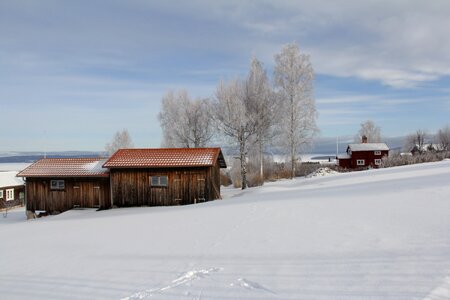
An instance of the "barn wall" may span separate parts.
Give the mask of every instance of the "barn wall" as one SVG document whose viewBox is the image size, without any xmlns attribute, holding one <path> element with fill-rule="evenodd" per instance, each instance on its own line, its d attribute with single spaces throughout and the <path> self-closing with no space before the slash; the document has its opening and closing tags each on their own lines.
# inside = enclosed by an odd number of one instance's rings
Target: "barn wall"
<svg viewBox="0 0 450 300">
<path fill-rule="evenodd" d="M 191 204 L 199 202 L 208 201 L 220 198 L 220 178 L 216 167 L 203 167 L 201 168 L 151 169 L 111 169 L 110 172 L 113 200 L 113 204 L 118 207 L 133 206 L 162 206 Z M 152 187 L 150 181 L 152 176 L 168 176 L 168 185 L 165 187 Z"/>
<path fill-rule="evenodd" d="M 27 210 L 33 211 L 38 210 L 42 210 L 50 212 L 62 212 L 75 207 L 95 208 L 97 207 L 106 208 L 110 207 L 110 195 L 109 178 L 27 178 L 26 185 L 26 202 Z M 65 180 L 65 190 L 50 190 L 50 180 L 59 179 Z"/>
<path fill-rule="evenodd" d="M 24 199 L 20 199 L 20 193 L 24 193 L 25 189 L 24 185 L 20 185 L 22 186 L 1 187 L 0 186 L 0 190 L 3 190 L 3 198 L 0 198 L 0 209 L 9 208 L 22 205 L 24 204 Z M 8 202 L 6 199 L 6 190 L 10 190 L 8 189 L 14 189 L 14 200 L 9 200 Z"/>
</svg>

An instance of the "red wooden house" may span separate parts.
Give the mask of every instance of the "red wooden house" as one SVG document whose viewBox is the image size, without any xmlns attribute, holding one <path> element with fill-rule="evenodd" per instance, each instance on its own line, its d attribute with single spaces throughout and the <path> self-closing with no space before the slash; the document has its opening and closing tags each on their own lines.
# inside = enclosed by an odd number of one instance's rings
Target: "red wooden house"
<svg viewBox="0 0 450 300">
<path fill-rule="evenodd" d="M 0 209 L 13 208 L 11 207 L 22 205 L 24 204 L 25 195 L 24 190 L 24 181 L 21 179 L 16 177 L 17 172 L 0 172 Z"/>
<path fill-rule="evenodd" d="M 349 144 L 347 148 L 346 153 L 337 156 L 338 161 L 338 165 L 343 168 L 352 169 L 365 168 L 370 167 L 377 168 L 381 166 L 383 156 L 388 156 L 389 152 L 389 147 L 384 143 L 367 143 L 367 138 L 363 137 L 362 143 L 356 144 Z"/>
</svg>

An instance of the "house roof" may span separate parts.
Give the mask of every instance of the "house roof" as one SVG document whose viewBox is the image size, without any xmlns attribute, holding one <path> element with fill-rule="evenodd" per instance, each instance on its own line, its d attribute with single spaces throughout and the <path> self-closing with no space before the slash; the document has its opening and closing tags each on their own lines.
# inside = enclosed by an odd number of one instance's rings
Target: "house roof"
<svg viewBox="0 0 450 300">
<path fill-rule="evenodd" d="M 226 168 L 226 163 L 220 148 L 148 148 L 146 149 L 121 149 L 114 153 L 108 161 L 102 166 L 106 168 L 161 168 L 184 167 L 191 167 L 212 166 L 218 161 L 221 168 Z"/>
<path fill-rule="evenodd" d="M 102 167 L 106 159 L 92 158 L 45 158 L 38 161 L 17 174 L 18 177 L 109 177 L 109 170 Z"/>
<path fill-rule="evenodd" d="M 16 177 L 16 176 L 18 172 L 14 171 L 9 171 L 7 172 L 0 172 L 0 188 L 6 187 L 10 187 L 19 186 L 23 185 L 24 183 L 22 179 Z"/>
<path fill-rule="evenodd" d="M 338 154 L 337 156 L 337 159 L 342 159 L 340 160 L 347 159 L 351 159 L 350 155 L 349 155 L 346 153 L 342 154 Z"/>
<path fill-rule="evenodd" d="M 349 144 L 348 147 L 352 152 L 359 151 L 389 151 L 389 147 L 384 143 L 360 143 L 356 144 Z"/>
</svg>

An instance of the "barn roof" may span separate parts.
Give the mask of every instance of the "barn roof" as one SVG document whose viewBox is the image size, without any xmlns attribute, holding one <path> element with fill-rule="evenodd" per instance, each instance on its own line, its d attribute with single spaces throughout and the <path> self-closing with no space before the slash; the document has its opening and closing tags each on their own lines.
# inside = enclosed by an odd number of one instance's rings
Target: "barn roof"
<svg viewBox="0 0 450 300">
<path fill-rule="evenodd" d="M 10 171 L 8 172 L 0 172 L 0 188 L 9 187 L 20 186 L 24 184 L 23 180 L 16 177 L 16 176 L 18 172 L 14 171 Z"/>
<path fill-rule="evenodd" d="M 389 151 L 389 147 L 384 143 L 359 143 L 357 144 L 349 144 L 348 147 L 351 151 Z"/>
<path fill-rule="evenodd" d="M 92 158 L 45 158 L 38 161 L 17 174 L 18 177 L 109 177 L 109 170 L 102 167 L 106 159 Z"/>
<path fill-rule="evenodd" d="M 147 148 L 145 149 L 121 149 L 114 153 L 110 159 L 102 166 L 106 168 L 161 168 L 184 167 L 191 167 L 212 166 L 218 161 L 221 168 L 226 168 L 226 163 L 220 148 Z"/>
</svg>

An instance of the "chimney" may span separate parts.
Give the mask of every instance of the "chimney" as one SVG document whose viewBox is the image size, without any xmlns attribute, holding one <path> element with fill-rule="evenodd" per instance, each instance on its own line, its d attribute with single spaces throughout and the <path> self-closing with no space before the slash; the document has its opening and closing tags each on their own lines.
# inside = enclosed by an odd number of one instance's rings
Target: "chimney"
<svg viewBox="0 0 450 300">
<path fill-rule="evenodd" d="M 367 136 L 363 135 L 361 139 L 361 143 L 368 143 L 368 139 Z"/>
</svg>

